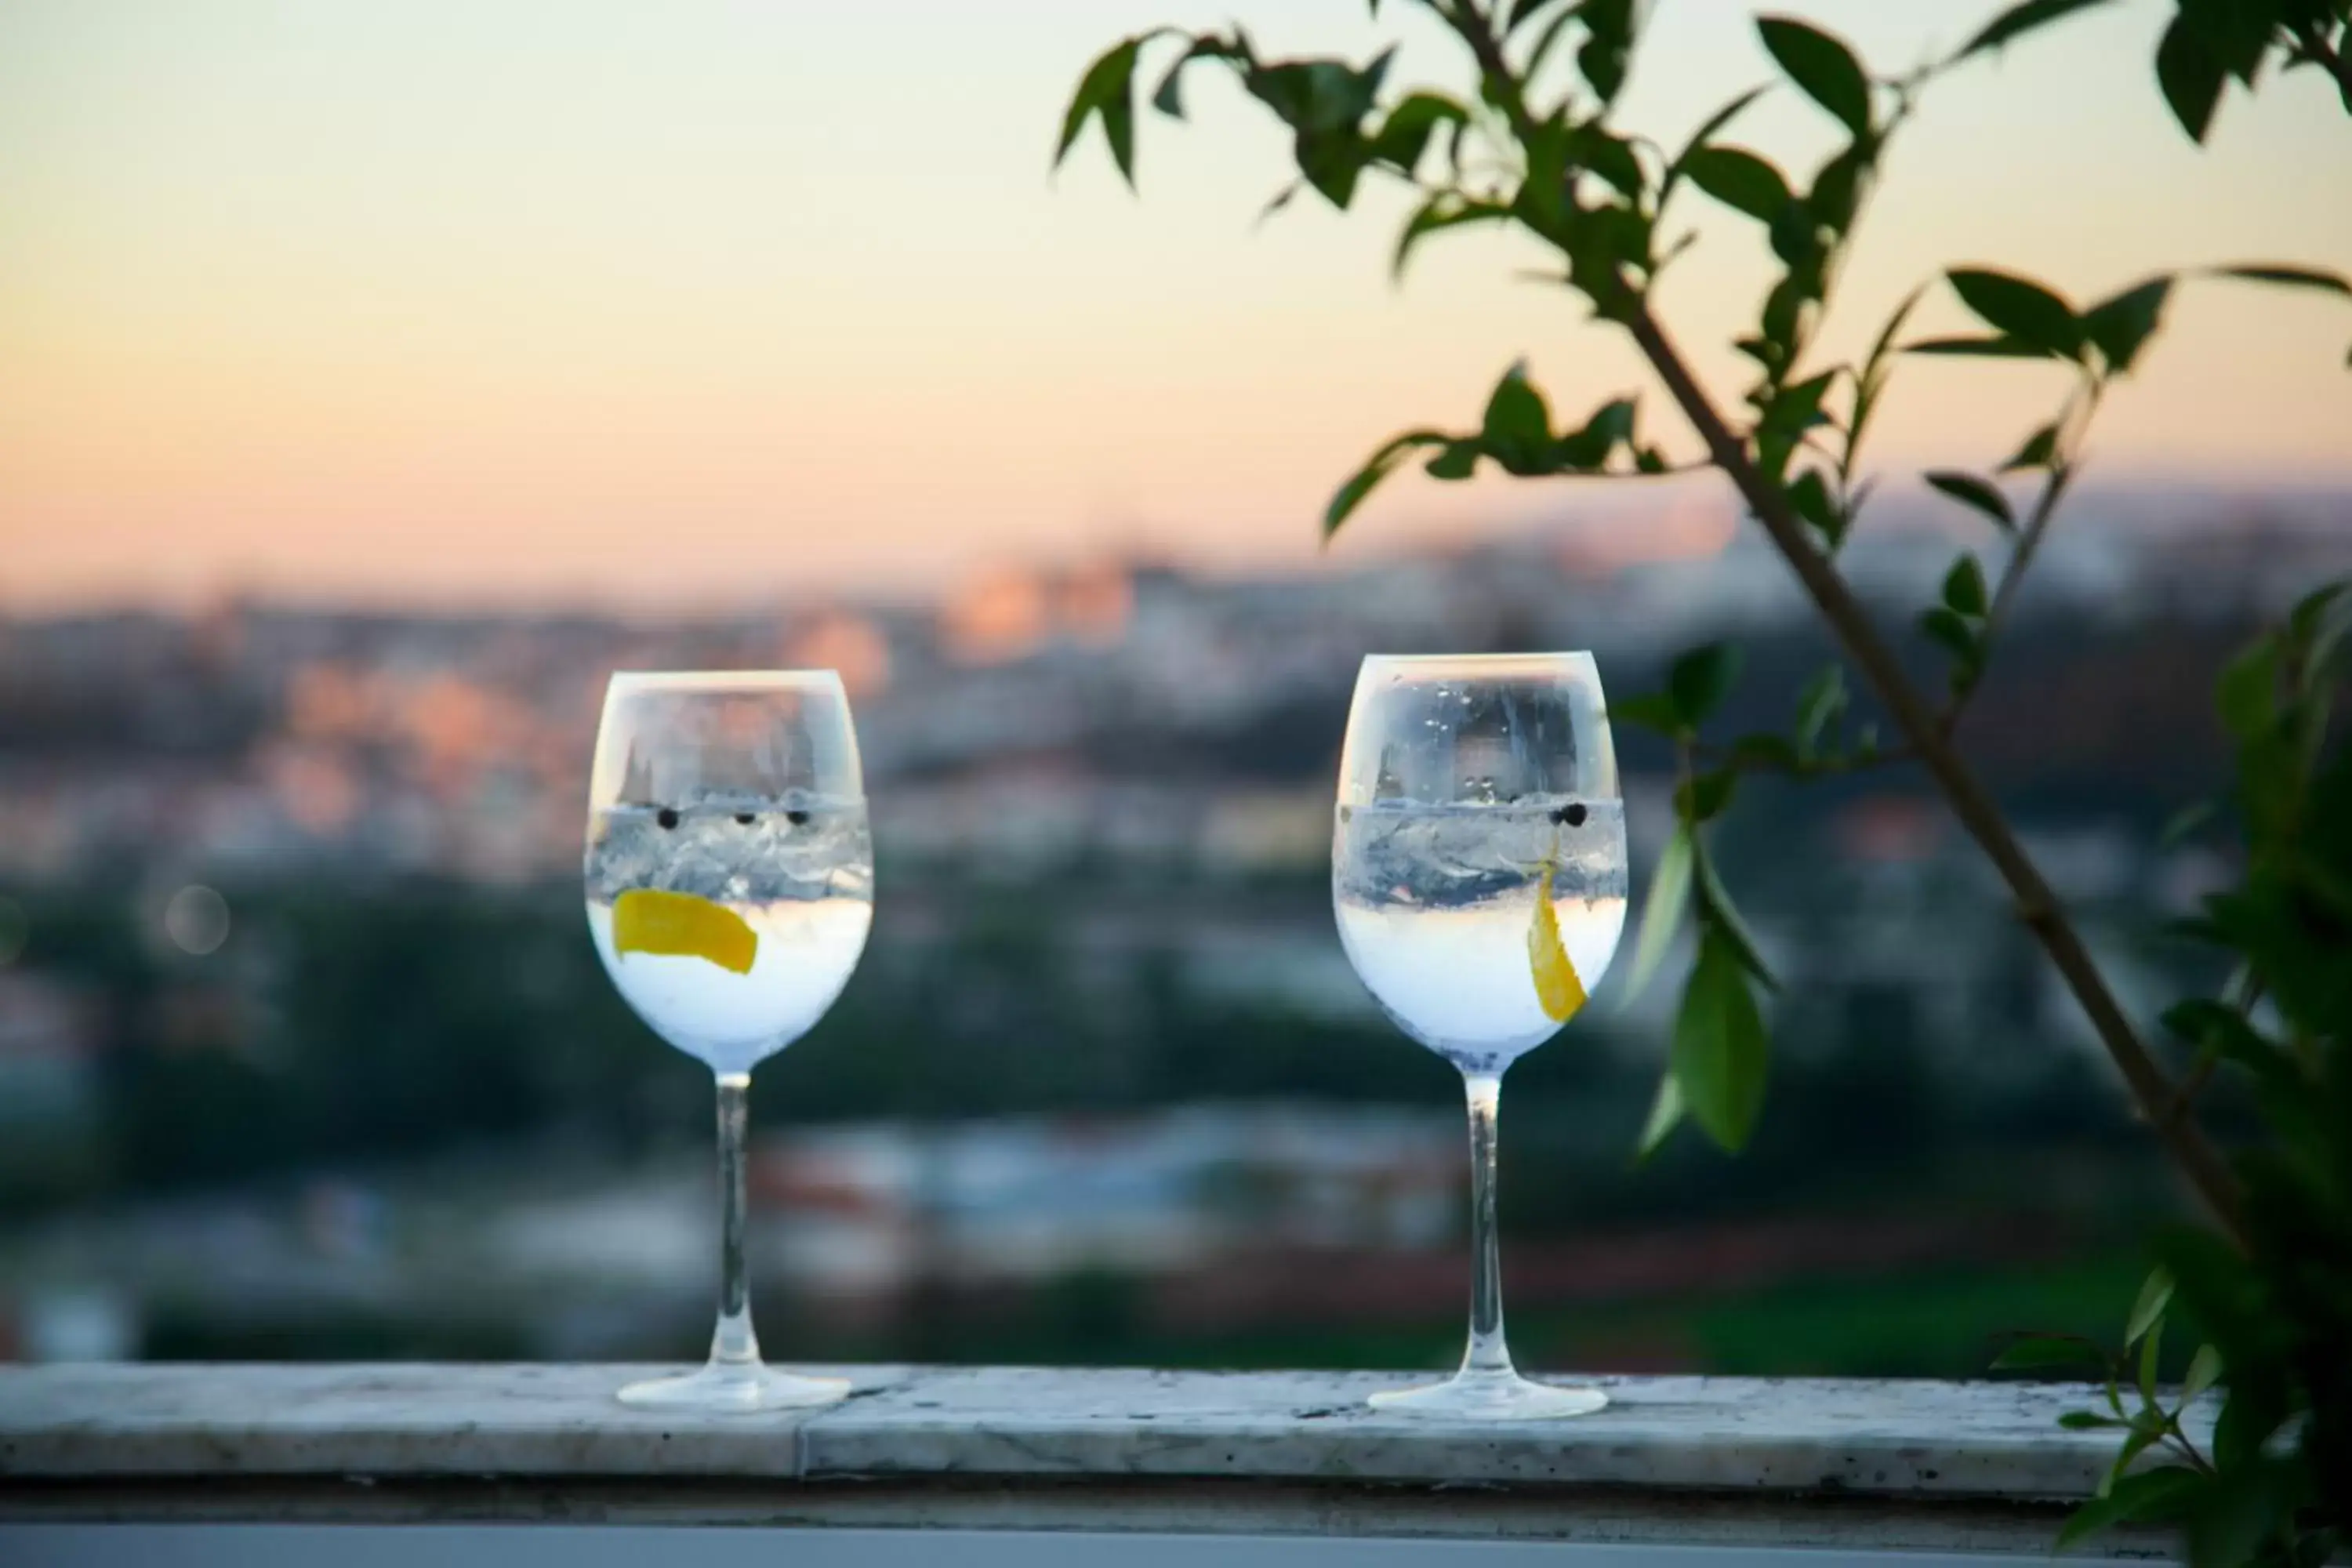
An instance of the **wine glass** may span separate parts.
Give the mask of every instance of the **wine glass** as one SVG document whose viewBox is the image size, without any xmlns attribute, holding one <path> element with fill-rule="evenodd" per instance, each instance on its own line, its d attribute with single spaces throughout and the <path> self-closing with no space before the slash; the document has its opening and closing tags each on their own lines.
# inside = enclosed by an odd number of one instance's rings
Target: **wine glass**
<svg viewBox="0 0 2352 1568">
<path fill-rule="evenodd" d="M 772 1371 L 761 1363 L 750 1310 L 744 1255 L 746 1100 L 753 1066 L 806 1034 L 835 1000 L 860 958 L 872 921 L 872 861 L 858 753 L 845 693 L 835 671 L 615 673 L 608 686 L 594 756 L 583 868 L 588 923 L 605 971 L 634 1012 L 668 1044 L 709 1065 L 716 1077 L 721 1253 L 719 1312 L 707 1365 L 690 1374 L 632 1384 L 618 1392 L 627 1405 L 710 1411 L 750 1411 L 825 1404 L 844 1396 L 847 1381 Z"/>
<path fill-rule="evenodd" d="M 1372 1405 L 1397 1413 L 1466 1418 L 1518 1419 L 1584 1415 L 1606 1405 L 1601 1391 L 1531 1383 L 1515 1372 L 1504 1338 L 1496 1229 L 1496 1141 L 1502 1075 L 1517 1057 L 1547 1041 L 1579 1010 L 1611 963 L 1624 922 L 1629 873 L 1622 801 L 1601 680 L 1587 652 L 1503 656 L 1366 657 L 1360 670 L 1341 761 L 1333 849 L 1333 895 L 1339 934 L 1352 965 L 1389 1017 L 1412 1038 L 1454 1063 L 1465 1080 L 1472 1160 L 1474 1276 L 1468 1346 L 1458 1373 L 1440 1384 L 1373 1394 Z"/>
</svg>

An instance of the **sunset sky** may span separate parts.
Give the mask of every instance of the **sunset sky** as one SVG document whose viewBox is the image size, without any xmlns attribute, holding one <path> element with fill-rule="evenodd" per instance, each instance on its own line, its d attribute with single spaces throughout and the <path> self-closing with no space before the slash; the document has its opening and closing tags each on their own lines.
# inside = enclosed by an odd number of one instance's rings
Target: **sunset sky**
<svg viewBox="0 0 2352 1568">
<path fill-rule="evenodd" d="M 1401 290 L 1386 278 L 1397 196 L 1339 216 L 1307 197 L 1260 228 L 1255 214 L 1284 177 L 1283 136 L 1229 85 L 1199 78 L 1189 128 L 1145 117 L 1137 200 L 1094 142 L 1049 179 L 1050 143 L 1071 82 L 1105 42 L 1151 22 L 1246 23 L 1268 51 L 1369 49 L 1405 37 L 1401 74 L 1459 84 L 1461 65 L 1408 5 L 1374 27 L 1360 0 L 1045 0 L 822 6 L 788 0 L 7 0 L 0 28 L 0 608 L 190 599 L 231 591 L 369 602 L 719 604 L 848 586 L 916 589 L 1003 557 L 1066 560 L 1146 546 L 1209 563 L 1315 564 L 1314 518 L 1334 481 L 1396 426 L 1474 421 L 1488 384 L 1520 353 L 1569 409 L 1645 384 L 1631 354 L 1562 295 L 1512 279 L 1530 253 L 1495 238 L 1433 245 Z M 2352 268 L 2352 123 L 2315 71 L 2226 100 L 2210 149 L 2194 150 L 2165 116 L 2148 66 L 2162 0 L 2129 0 L 1940 85 L 1899 147 L 1853 263 L 1832 345 L 1866 337 L 1909 285 L 1952 261 L 2029 269 L 2083 299 L 2162 267 L 2255 257 Z M 2094 446 L 2108 479 L 2352 481 L 2352 308 L 2320 297 L 2204 287 L 2182 298 L 2145 374 L 2115 400 Z M 1917 363 L 1897 385 L 1878 455 L 1890 466 L 1997 458 L 2058 394 L 2046 368 Z M 1717 102 L 1773 73 L 1736 0 L 1660 0 L 1621 119 L 1673 144 Z M 1753 310 L 1766 274 L 1754 228 L 1692 197 L 1707 244 L 1669 275 L 1661 310 L 1725 389 L 1738 384 L 1723 344 Z M 1366 510 L 1343 555 L 1611 500 L 1591 489 L 1437 486 L 1412 476 Z M 1996 0 L 1820 0 L 1785 6 L 1838 28 L 1885 70 L 1965 37 Z M 1830 145 L 1820 115 L 1783 92 L 1743 122 L 1743 138 L 1801 170 Z M 1654 429 L 1685 440 L 1654 395 Z"/>
</svg>

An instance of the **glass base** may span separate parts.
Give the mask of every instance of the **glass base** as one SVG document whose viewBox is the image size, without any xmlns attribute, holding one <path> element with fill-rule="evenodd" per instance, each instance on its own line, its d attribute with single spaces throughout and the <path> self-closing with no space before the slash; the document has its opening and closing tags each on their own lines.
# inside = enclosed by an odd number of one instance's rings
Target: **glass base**
<svg viewBox="0 0 2352 1568">
<path fill-rule="evenodd" d="M 718 1414 L 739 1414 L 831 1405 L 845 1397 L 852 1386 L 848 1379 L 806 1376 L 767 1367 L 758 1361 L 740 1363 L 712 1362 L 688 1374 L 644 1381 L 625 1385 L 617 1392 L 619 1402 L 635 1407 Z"/>
<path fill-rule="evenodd" d="M 1561 1386 L 1532 1382 L 1511 1371 L 1463 1373 L 1443 1383 L 1407 1389 L 1380 1392 L 1370 1395 L 1368 1404 L 1384 1413 L 1430 1418 L 1486 1421 L 1552 1419 L 1582 1415 L 1600 1410 L 1608 1404 L 1607 1394 L 1595 1388 Z"/>
</svg>

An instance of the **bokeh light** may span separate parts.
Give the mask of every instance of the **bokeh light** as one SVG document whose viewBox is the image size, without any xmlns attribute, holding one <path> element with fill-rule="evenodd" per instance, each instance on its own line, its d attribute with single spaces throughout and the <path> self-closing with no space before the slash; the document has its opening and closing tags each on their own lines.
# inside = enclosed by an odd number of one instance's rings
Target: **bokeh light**
<svg viewBox="0 0 2352 1568">
<path fill-rule="evenodd" d="M 228 905 L 221 894 L 208 886 L 194 884 L 182 888 L 167 903 L 163 917 L 165 932 L 183 952 L 198 956 L 208 955 L 222 947 L 229 933 L 231 920 Z"/>
</svg>

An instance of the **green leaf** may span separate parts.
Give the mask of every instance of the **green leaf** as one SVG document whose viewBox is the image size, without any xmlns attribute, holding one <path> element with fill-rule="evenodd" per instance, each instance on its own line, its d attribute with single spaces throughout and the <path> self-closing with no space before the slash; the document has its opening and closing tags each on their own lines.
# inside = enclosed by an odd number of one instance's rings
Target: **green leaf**
<svg viewBox="0 0 2352 1568">
<path fill-rule="evenodd" d="M 2058 357 L 2052 351 L 2007 336 L 1945 337 L 1916 341 L 1904 346 L 1903 353 L 1953 357 L 1974 357 L 2042 359 Z"/>
<path fill-rule="evenodd" d="M 1808 469 L 1787 486 L 1788 499 L 1799 516 L 1819 532 L 1832 550 L 1842 542 L 1848 521 L 1838 509 L 1822 472 L 1816 469 Z"/>
<path fill-rule="evenodd" d="M 1675 1024 L 1672 1047 L 1673 1070 L 1687 1109 L 1713 1142 L 1727 1152 L 1736 1152 L 1746 1144 L 1761 1110 L 1769 1063 L 1769 1044 L 1746 972 L 1733 947 L 1712 929 L 1704 934 Z"/>
<path fill-rule="evenodd" d="M 1678 817 L 1686 824 L 1702 824 L 1718 816 L 1727 808 L 1736 791 L 1738 773 L 1727 768 L 1699 773 L 1676 787 L 1675 802 Z"/>
<path fill-rule="evenodd" d="M 1821 406 L 1836 376 L 1836 371 L 1830 371 L 1777 389 L 1766 405 L 1759 428 L 1794 436 L 1811 428 L 1832 422 Z"/>
<path fill-rule="evenodd" d="M 2052 423 L 2038 429 L 2030 435 L 2016 452 L 2000 465 L 1999 471 L 2005 473 L 2032 468 L 2049 468 L 2054 463 L 2059 432 L 2056 423 Z"/>
<path fill-rule="evenodd" d="M 1328 542 L 1361 502 L 1411 452 L 1426 446 L 1445 444 L 1450 438 L 1440 432 L 1423 429 L 1408 432 L 1394 437 L 1381 447 L 1338 489 L 1326 508 L 1322 531 L 1323 537 Z"/>
<path fill-rule="evenodd" d="M 1969 621 L 1947 605 L 1940 605 L 1926 611 L 1919 618 L 1920 628 L 1928 637 L 1950 653 L 1956 662 L 1955 679 L 1973 678 L 1981 661 L 1982 654 L 1977 635 Z"/>
<path fill-rule="evenodd" d="M 1756 732 L 1740 737 L 1731 748 L 1731 756 L 1735 763 L 1789 772 L 1797 771 L 1802 763 L 1794 743 L 1785 736 L 1771 732 Z"/>
<path fill-rule="evenodd" d="M 1775 255 L 1790 268 L 1783 283 L 1804 300 L 1818 300 L 1822 294 L 1821 275 L 1824 247 L 1821 227 L 1806 205 L 1793 201 L 1772 216 L 1768 227 L 1768 239 Z"/>
<path fill-rule="evenodd" d="M 2050 353 L 2074 358 L 2080 353 L 2084 327 L 2064 300 L 2034 281 L 2011 274 L 1982 268 L 1954 268 L 1946 274 L 1957 295 L 1975 313 L 2004 337 Z"/>
<path fill-rule="evenodd" d="M 2281 1460 L 2260 1458 L 2238 1468 L 2224 1467 L 2186 1506 L 2185 1538 L 2189 1568 L 2242 1568 L 2256 1560 L 2258 1550 L 2275 1534 L 2294 1506 L 2295 1476 Z"/>
<path fill-rule="evenodd" d="M 2181 1002 L 2165 1010 L 2159 1021 L 2168 1033 L 2201 1052 L 2242 1064 L 2260 1074 L 2274 1074 L 2282 1066 L 2278 1048 L 2266 1039 L 2239 1010 L 2217 1000 L 2200 998 Z"/>
<path fill-rule="evenodd" d="M 2326 584 L 2305 595 L 2291 610 L 2287 624 L 2290 636 L 2309 645 L 2308 664 L 2324 665 L 2335 644 L 2347 630 L 2346 611 L 2352 611 L 2352 578 Z"/>
<path fill-rule="evenodd" d="M 1685 727 L 1696 728 L 1718 709 L 1738 679 L 1743 656 L 1738 645 L 1718 641 L 1691 649 L 1675 660 L 1668 672 L 1667 689 L 1678 715 Z"/>
<path fill-rule="evenodd" d="M 1524 361 L 1512 366 L 1496 385 L 1484 414 L 1482 438 L 1488 452 L 1496 456 L 1512 449 L 1531 450 L 1549 440 L 1549 413 L 1541 394 L 1527 380 Z"/>
<path fill-rule="evenodd" d="M 2058 1418 L 2058 1425 L 2063 1428 L 2070 1430 L 2090 1430 L 2124 1426 L 2127 1424 L 2116 1418 L 2086 1411 L 2076 1411 L 2062 1414 Z"/>
<path fill-rule="evenodd" d="M 2093 1342 L 2079 1336 L 2038 1334 L 2021 1338 L 2011 1344 L 1990 1364 L 1992 1371 L 2012 1371 L 2063 1366 L 2103 1366 L 2106 1359 Z"/>
<path fill-rule="evenodd" d="M 1288 206 L 1303 185 L 1303 182 L 1295 180 L 1283 186 L 1261 209 L 1257 222 L 1261 225 Z"/>
<path fill-rule="evenodd" d="M 2171 1300 L 2176 1287 L 2170 1272 L 2160 1267 L 2152 1270 L 2144 1282 L 2126 1321 L 2125 1342 L 2127 1347 L 2138 1342 L 2155 1327 Z"/>
<path fill-rule="evenodd" d="M 1694 888 L 1704 932 L 1727 943 L 1744 969 L 1769 990 L 1778 990 L 1778 983 L 1762 959 L 1752 936 L 1721 881 L 1711 856 L 1706 853 L 1703 846 L 1695 839 Z"/>
<path fill-rule="evenodd" d="M 1845 235 L 1858 215 L 1865 182 L 1874 172 L 1875 144 L 1860 139 L 1822 166 L 1804 199 L 1807 210 L 1820 226 L 1834 235 Z"/>
<path fill-rule="evenodd" d="M 1638 405 L 1631 398 L 1614 399 L 1598 408 L 1580 429 L 1565 435 L 1551 446 L 1550 458 L 1558 467 L 1599 470 L 1620 444 L 1630 444 L 1633 436 Z"/>
<path fill-rule="evenodd" d="M 1181 121 L 1186 118 L 1181 98 L 1181 77 L 1184 69 L 1191 62 L 1198 47 L 1197 43 L 1177 58 L 1166 71 L 1152 96 L 1151 102 L 1157 111 L 1168 117 Z"/>
<path fill-rule="evenodd" d="M 1579 70 L 1604 105 L 1612 102 L 1622 89 L 1633 39 L 1633 0 L 1585 0 L 1576 8 L 1590 35 L 1576 55 Z"/>
<path fill-rule="evenodd" d="M 1450 442 L 1425 465 L 1424 471 L 1433 478 L 1446 481 L 1466 480 L 1473 476 L 1480 450 L 1475 440 L 1456 439 Z"/>
<path fill-rule="evenodd" d="M 1689 831 L 1678 823 L 1660 855 L 1644 898 L 1639 932 L 1628 978 L 1619 995 L 1618 1008 L 1622 1012 L 1643 992 L 1658 969 L 1681 923 L 1691 893 L 1694 855 Z"/>
<path fill-rule="evenodd" d="M 1395 56 L 1393 46 L 1360 69 L 1335 58 L 1291 60 L 1253 68 L 1244 77 L 1244 88 L 1298 133 L 1353 132 L 1375 105 L 1380 87 Z"/>
<path fill-rule="evenodd" d="M 1055 165 L 1059 166 L 1090 118 L 1099 117 L 1115 161 L 1123 177 L 1133 188 L 1133 77 L 1144 35 L 1122 40 L 1096 59 L 1085 72 L 1066 110 L 1055 157 Z"/>
<path fill-rule="evenodd" d="M 1972 554 L 1964 554 L 1957 559 L 1943 582 L 1942 595 L 1945 605 L 1961 616 L 1980 618 L 1986 616 L 1989 603 L 1986 585 L 1980 565 Z"/>
<path fill-rule="evenodd" d="M 1983 52 L 1997 49 L 2020 36 L 2107 0 L 2022 0 L 1997 16 L 1973 37 L 1953 58 L 1955 63 Z"/>
<path fill-rule="evenodd" d="M 1181 98 L 1181 79 L 1188 67 L 1199 58 L 1219 58 L 1244 66 L 1251 62 L 1250 49 L 1238 29 L 1231 40 L 1206 34 L 1195 37 L 1166 70 L 1151 100 L 1154 108 L 1162 114 L 1180 121 L 1185 117 Z"/>
<path fill-rule="evenodd" d="M 1772 222 L 1794 199 L 1784 176 L 1769 161 L 1746 150 L 1725 145 L 1695 148 L 1684 160 L 1684 174 L 1703 192 L 1739 212 L 1767 223 Z"/>
<path fill-rule="evenodd" d="M 2155 61 L 2158 84 L 2179 123 L 2194 142 L 2203 144 L 2227 75 L 2226 66 L 2205 49 L 2185 9 L 2168 27 L 2159 43 Z"/>
<path fill-rule="evenodd" d="M 1989 481 L 1965 472 L 1940 470 L 1926 473 L 1926 481 L 1936 489 L 1984 515 L 2005 531 L 2013 532 L 2017 524 L 2004 494 Z"/>
<path fill-rule="evenodd" d="M 1467 111 L 1460 103 L 1441 94 L 1416 90 L 1391 109 L 1377 133 L 1371 138 L 1371 156 L 1410 176 L 1415 171 L 1438 127 L 1449 123 L 1458 125 L 1466 121 Z"/>
<path fill-rule="evenodd" d="M 2084 335 L 2096 347 L 2111 370 L 2119 373 L 2130 370 L 2146 342 L 2157 331 L 2174 280 L 2168 275 L 2149 279 L 2092 308 L 2081 318 Z"/>
<path fill-rule="evenodd" d="M 1524 174 L 1513 205 L 1529 226 L 1558 242 L 1566 239 L 1562 223 L 1569 196 L 1569 178 L 1570 128 L 1563 114 L 1528 128 L 1523 134 Z"/>
<path fill-rule="evenodd" d="M 2225 665 L 2216 685 L 2216 707 L 2228 731 L 2242 745 L 2266 735 L 2275 723 L 2279 679 L 2279 658 L 2276 644 L 2265 638 L 2254 644 Z"/>
<path fill-rule="evenodd" d="M 1796 742 L 1801 756 L 1811 758 L 1816 752 L 1824 729 L 1844 711 L 1850 700 L 1842 666 L 1829 665 L 1812 679 L 1799 695 Z"/>
<path fill-rule="evenodd" d="M 2149 1426 L 2147 1413 L 2130 1422 L 2125 1440 L 2098 1485 L 2095 1497 L 2106 1498 L 2123 1479 L 2133 1464 L 2160 1436 L 2160 1428 Z"/>
<path fill-rule="evenodd" d="M 1543 26 L 1527 52 L 1524 77 L 1530 79 L 1538 72 L 1569 26 L 1578 20 L 1579 6 L 1570 5 Z"/>
<path fill-rule="evenodd" d="M 2141 1520 L 2159 1521 L 2172 1517 L 2204 1483 L 2197 1472 L 2184 1466 L 2167 1466 L 2129 1475 L 2116 1480 L 2106 1495 L 2084 1505 L 2069 1517 L 2057 1536 L 2056 1546 L 2062 1552 L 2094 1534 L 2120 1523 Z"/>
<path fill-rule="evenodd" d="M 1754 362 L 1769 375 L 1774 374 L 1785 354 L 1785 351 L 1773 342 L 1759 336 L 1750 336 L 1734 340 L 1733 347 Z"/>
<path fill-rule="evenodd" d="M 1670 695 L 1664 691 L 1612 700 L 1609 706 L 1609 717 L 1669 735 L 1679 733 L 1685 728 L 1681 711 Z"/>
<path fill-rule="evenodd" d="M 2137 1370 L 2137 1384 L 2142 1401 L 2152 1407 L 2155 1404 L 2158 1374 L 2160 1362 L 2163 1321 L 2160 1314 L 2151 1321 L 2140 1344 Z"/>
<path fill-rule="evenodd" d="M 1859 136 L 1868 134 L 1873 121 L 1868 77 L 1848 47 L 1832 36 L 1796 19 L 1780 16 L 1759 18 L 1757 28 L 1766 49 L 1800 89 Z"/>
<path fill-rule="evenodd" d="M 1402 279 L 1412 251 L 1423 238 L 1443 230 L 1473 223 L 1509 219 L 1512 211 L 1507 205 L 1465 200 L 1451 192 L 1439 192 L 1421 205 L 1401 230 L 1391 260 L 1391 279 Z"/>
<path fill-rule="evenodd" d="M 1587 437 L 1602 441 L 1610 446 L 1633 441 L 1639 404 L 1636 398 L 1629 396 L 1611 400 L 1596 409 L 1580 434 Z"/>
<path fill-rule="evenodd" d="M 2288 1417 L 2287 1399 L 2274 1385 L 2262 1389 L 2230 1387 L 2226 1392 L 2223 1405 L 2212 1430 L 2211 1451 L 2215 1462 L 2225 1469 L 2255 1460 Z"/>
<path fill-rule="evenodd" d="M 1601 203 L 1581 213 L 1559 241 L 1568 254 L 1570 281 L 1591 297 L 1596 314 L 1606 320 L 1622 320 L 1633 297 L 1625 269 L 1647 268 L 1652 250 L 1653 221 L 1626 202 Z"/>
<path fill-rule="evenodd" d="M 1735 98 L 1709 117 L 1691 137 L 1684 151 L 1665 171 L 1657 197 L 1657 206 L 1663 208 L 1675 185 L 1685 173 L 1685 166 L 1695 153 L 1706 146 L 1713 137 L 1769 89 L 1769 84 L 1751 89 Z"/>
<path fill-rule="evenodd" d="M 1687 1107 L 1678 1079 L 1671 1069 L 1663 1076 L 1637 1143 L 1636 1163 L 1651 1158 L 1685 1118 Z"/>
<path fill-rule="evenodd" d="M 2220 1379 L 2223 1371 L 2223 1363 L 2217 1349 L 2209 1343 L 2200 1345 L 2194 1354 L 2184 1376 L 2180 1395 L 2180 1405 L 2185 1407 L 2212 1387 Z"/>
<path fill-rule="evenodd" d="M 2161 826 L 2158 837 L 2159 847 L 2171 847 L 2189 838 L 2214 818 L 2217 814 L 2217 806 L 2212 800 L 2200 800 L 2190 803 L 2175 813 Z"/>
<path fill-rule="evenodd" d="M 1896 352 L 1895 338 L 1926 291 L 1926 284 L 1915 288 L 1887 319 L 1863 365 L 1858 380 L 1861 387 L 1874 400 L 1882 385 L 1890 356 Z M 1858 410 L 1853 423 L 1858 436 L 1863 418 Z"/>
<path fill-rule="evenodd" d="M 2220 60 L 2226 73 L 2251 88 L 2275 37 L 2274 29 L 2283 24 L 2292 29 L 2299 21 L 2326 19 L 2332 11 L 2335 20 L 2346 19 L 2342 0 L 2191 0 L 2182 9 L 2193 15 L 2209 51 Z"/>
<path fill-rule="evenodd" d="M 2352 297 L 2352 283 L 2338 274 L 2315 269 L 2273 264 L 2239 264 L 2210 268 L 2211 275 L 2284 286 L 2311 289 Z"/>
<path fill-rule="evenodd" d="M 1329 131 L 1301 131 L 1295 139 L 1294 156 L 1303 179 L 1338 210 L 1347 210 L 1360 176 L 1372 156 L 1371 143 L 1350 128 Z"/>
</svg>

